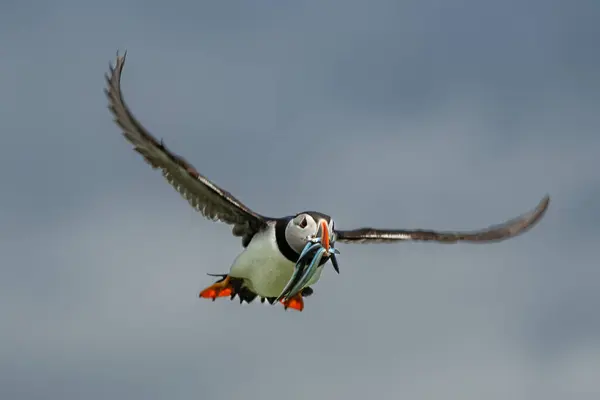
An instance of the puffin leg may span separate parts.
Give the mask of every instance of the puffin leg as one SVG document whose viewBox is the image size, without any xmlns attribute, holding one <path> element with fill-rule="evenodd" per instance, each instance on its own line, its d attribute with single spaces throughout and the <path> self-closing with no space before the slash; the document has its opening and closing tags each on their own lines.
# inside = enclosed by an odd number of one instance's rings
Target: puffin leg
<svg viewBox="0 0 600 400">
<path fill-rule="evenodd" d="M 222 279 L 216 282 L 212 285 L 206 288 L 200 292 L 199 297 L 204 298 L 212 299 L 214 301 L 218 297 L 232 297 L 235 293 L 235 287 L 231 279 L 228 275 L 224 275 Z"/>
<path fill-rule="evenodd" d="M 302 294 L 299 293 L 287 300 L 282 299 L 280 301 L 283 305 L 286 310 L 289 308 L 294 309 L 298 311 L 302 311 L 304 307 L 303 298 Z"/>
</svg>

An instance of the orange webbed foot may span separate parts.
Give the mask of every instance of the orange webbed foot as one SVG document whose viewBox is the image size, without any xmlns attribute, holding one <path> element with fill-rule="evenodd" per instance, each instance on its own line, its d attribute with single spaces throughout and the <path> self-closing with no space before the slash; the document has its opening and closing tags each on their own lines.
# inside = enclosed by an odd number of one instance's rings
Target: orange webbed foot
<svg viewBox="0 0 600 400">
<path fill-rule="evenodd" d="M 283 305 L 286 310 L 289 308 L 294 309 L 298 311 L 302 311 L 304 307 L 302 295 L 298 294 L 287 300 L 280 300 L 280 301 Z"/>
<path fill-rule="evenodd" d="M 201 291 L 198 297 L 211 299 L 214 301 L 218 297 L 230 297 L 234 292 L 234 288 L 228 275 L 222 280 L 217 282 Z"/>
</svg>

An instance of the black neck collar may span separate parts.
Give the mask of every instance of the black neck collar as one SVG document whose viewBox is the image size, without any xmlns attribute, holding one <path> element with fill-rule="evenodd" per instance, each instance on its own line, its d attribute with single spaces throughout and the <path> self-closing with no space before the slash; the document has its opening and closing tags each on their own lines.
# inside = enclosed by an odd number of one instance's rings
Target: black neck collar
<svg viewBox="0 0 600 400">
<path fill-rule="evenodd" d="M 275 232 L 276 242 L 280 252 L 290 261 L 294 263 L 298 261 L 300 255 L 295 251 L 291 247 L 287 241 L 285 236 L 285 232 L 287 225 L 292 218 L 288 216 L 287 218 L 277 219 L 275 226 Z"/>
</svg>

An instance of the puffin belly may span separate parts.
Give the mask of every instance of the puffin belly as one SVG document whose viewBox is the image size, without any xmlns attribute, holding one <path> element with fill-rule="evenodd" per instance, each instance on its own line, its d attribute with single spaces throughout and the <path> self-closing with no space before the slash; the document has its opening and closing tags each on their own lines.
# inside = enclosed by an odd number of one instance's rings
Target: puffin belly
<svg viewBox="0 0 600 400">
<path fill-rule="evenodd" d="M 230 272 L 230 276 L 244 279 L 244 283 L 246 287 L 258 295 L 264 297 L 278 297 L 292 275 L 294 270 L 294 264 L 282 255 L 279 250 L 275 240 L 274 231 L 268 230 L 269 231 L 259 233 L 254 237 L 245 250 L 237 257 L 232 266 Z"/>
</svg>

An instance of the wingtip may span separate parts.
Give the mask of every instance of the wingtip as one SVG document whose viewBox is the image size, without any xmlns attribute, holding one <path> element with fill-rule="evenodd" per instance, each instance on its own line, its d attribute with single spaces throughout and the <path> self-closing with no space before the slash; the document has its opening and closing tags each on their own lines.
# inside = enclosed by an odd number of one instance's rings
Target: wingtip
<svg viewBox="0 0 600 400">
<path fill-rule="evenodd" d="M 549 207 L 550 201 L 550 195 L 546 193 L 535 208 L 520 218 L 521 222 L 521 225 L 517 231 L 513 236 L 523 233 L 529 230 L 539 223 L 546 213 Z"/>
<path fill-rule="evenodd" d="M 119 49 L 117 49 L 116 54 L 116 61 L 113 67 L 112 62 L 109 62 L 109 68 L 111 72 L 111 76 L 116 71 L 122 71 L 128 52 L 126 48 L 121 55 Z"/>
<path fill-rule="evenodd" d="M 538 219 L 542 217 L 545 213 L 549 207 L 550 201 L 550 195 L 546 194 L 541 200 L 535 210 L 533 214 L 538 217 L 535 219 Z"/>
</svg>

